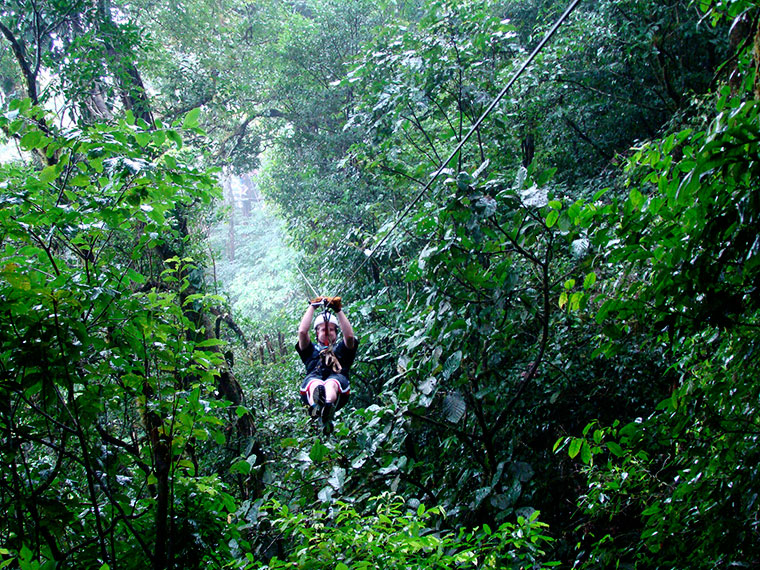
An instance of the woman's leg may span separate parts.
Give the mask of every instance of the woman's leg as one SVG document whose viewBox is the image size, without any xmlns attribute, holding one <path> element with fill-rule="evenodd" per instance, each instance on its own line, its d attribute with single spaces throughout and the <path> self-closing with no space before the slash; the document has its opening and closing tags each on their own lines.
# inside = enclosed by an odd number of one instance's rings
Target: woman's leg
<svg viewBox="0 0 760 570">
<path fill-rule="evenodd" d="M 317 388 L 320 386 L 324 386 L 324 381 L 320 378 L 316 376 L 310 376 L 305 378 L 302 384 L 300 392 L 301 398 L 304 404 L 312 407 L 316 401 Z"/>
<path fill-rule="evenodd" d="M 326 403 L 335 403 L 337 400 L 340 393 L 340 385 L 338 380 L 334 378 L 330 377 L 324 382 L 326 395 Z"/>
<path fill-rule="evenodd" d="M 343 374 L 336 374 L 330 376 L 326 381 L 326 389 L 328 393 L 327 401 L 335 404 L 337 410 L 344 406 L 348 400 L 350 392 L 350 387 L 348 379 Z"/>
</svg>

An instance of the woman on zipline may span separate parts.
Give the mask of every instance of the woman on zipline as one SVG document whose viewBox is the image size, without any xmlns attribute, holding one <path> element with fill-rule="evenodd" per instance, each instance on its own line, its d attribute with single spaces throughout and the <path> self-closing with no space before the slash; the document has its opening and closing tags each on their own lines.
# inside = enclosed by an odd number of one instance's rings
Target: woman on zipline
<svg viewBox="0 0 760 570">
<path fill-rule="evenodd" d="M 351 367 L 355 359 L 358 342 L 351 325 L 343 311 L 340 297 L 317 297 L 311 301 L 298 327 L 298 339 L 296 349 L 306 368 L 306 376 L 301 385 L 300 396 L 303 403 L 309 406 L 309 413 L 314 418 L 321 418 L 324 434 L 329 435 L 333 428 L 332 420 L 334 412 L 344 406 L 348 400 L 350 392 L 349 376 Z M 315 309 L 319 307 L 324 309 L 313 322 L 317 341 L 316 347 L 309 336 Z M 336 343 L 339 327 L 344 338 Z"/>
</svg>

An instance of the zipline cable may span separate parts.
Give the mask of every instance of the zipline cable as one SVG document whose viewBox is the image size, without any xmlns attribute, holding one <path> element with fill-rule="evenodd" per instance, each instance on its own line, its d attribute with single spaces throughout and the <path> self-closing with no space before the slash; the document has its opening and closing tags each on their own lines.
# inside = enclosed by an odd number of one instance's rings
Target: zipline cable
<svg viewBox="0 0 760 570">
<path fill-rule="evenodd" d="M 536 57 L 558 29 L 582 0 L 573 0 L 568 7 L 506 85 L 482 114 L 446 160 L 442 162 L 440 166 L 430 180 L 408 205 L 394 224 L 348 278 L 344 280 L 338 289 L 339 293 L 347 285 L 372 257 L 375 253 L 395 230 L 412 209 L 426 193 L 438 177 L 475 132 L 484 120 L 496 106 L 528 66 Z"/>
</svg>

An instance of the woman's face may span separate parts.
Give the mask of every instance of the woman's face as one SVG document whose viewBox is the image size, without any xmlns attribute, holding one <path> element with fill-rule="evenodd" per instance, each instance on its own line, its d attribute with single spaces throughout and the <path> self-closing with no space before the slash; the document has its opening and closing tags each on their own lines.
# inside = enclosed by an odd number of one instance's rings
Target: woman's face
<svg viewBox="0 0 760 570">
<path fill-rule="evenodd" d="M 319 344 L 326 345 L 330 345 L 334 343 L 337 338 L 337 328 L 335 324 L 329 322 L 326 326 L 324 323 L 316 326 L 316 333 Z"/>
</svg>

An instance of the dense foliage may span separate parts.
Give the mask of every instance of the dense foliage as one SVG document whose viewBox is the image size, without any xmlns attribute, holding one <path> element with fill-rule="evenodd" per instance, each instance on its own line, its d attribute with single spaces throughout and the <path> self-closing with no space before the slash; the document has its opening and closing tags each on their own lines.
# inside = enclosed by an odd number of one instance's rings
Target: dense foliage
<svg viewBox="0 0 760 570">
<path fill-rule="evenodd" d="M 112 2 L 19 1 L 0 10 L 3 135 L 22 155 L 0 166 L 1 297 L 0 503 L 7 514 L 0 526 L 2 567 L 474 568 L 613 567 L 661 568 L 755 566 L 760 559 L 757 525 L 758 317 L 760 199 L 757 192 L 760 108 L 756 78 L 760 13 L 752 0 L 582 1 L 526 69 L 520 67 L 567 6 L 564 2 L 529 0 L 368 2 L 363 0 Z M 302 370 L 291 344 L 310 289 L 296 267 L 324 294 L 341 295 L 361 342 L 349 406 L 338 413 L 335 433 L 328 438 L 300 411 L 295 392 Z M 252 179 L 269 202 L 267 211 L 219 187 L 222 173 Z M 475 127 L 490 102 L 514 78 L 505 98 Z"/>
<path fill-rule="evenodd" d="M 187 257 L 163 257 L 161 251 L 191 252 L 193 243 L 177 229 L 178 213 L 195 202 L 209 203 L 214 194 L 214 178 L 189 166 L 178 149 L 182 138 L 174 128 L 150 129 L 131 118 L 108 127 L 102 125 L 44 135 L 34 123 L 45 115 L 27 101 L 12 103 L 0 123 L 11 132 L 20 134 L 20 146 L 55 154 L 57 162 L 39 171 L 20 164 L 4 168 L 2 221 L 3 257 L 2 301 L 3 444 L 2 503 L 6 515 L 2 530 L 5 548 L 18 553 L 20 565 L 30 567 L 32 560 L 48 559 L 72 566 L 91 566 L 105 563 L 137 565 L 147 559 L 166 560 L 167 535 L 195 537 L 171 544 L 176 561 L 193 560 L 208 543 L 226 549 L 225 530 L 218 516 L 236 505 L 218 476 L 199 465 L 197 454 L 209 440 L 224 445 L 224 407 L 212 395 L 223 359 L 193 313 L 213 299 L 196 292 L 201 270 Z M 167 510 L 196 513 L 170 531 Z"/>
</svg>

